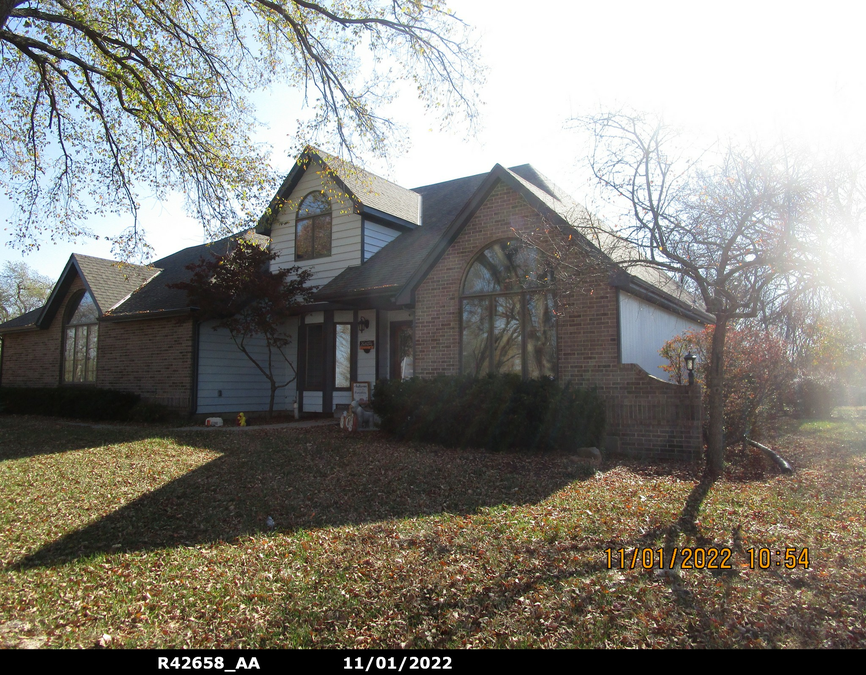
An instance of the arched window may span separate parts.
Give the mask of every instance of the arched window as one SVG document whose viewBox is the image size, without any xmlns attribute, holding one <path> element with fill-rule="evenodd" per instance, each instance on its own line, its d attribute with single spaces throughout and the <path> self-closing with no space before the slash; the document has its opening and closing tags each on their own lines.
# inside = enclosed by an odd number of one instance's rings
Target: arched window
<svg viewBox="0 0 866 675">
<path fill-rule="evenodd" d="M 295 260 L 305 260 L 322 257 L 331 256 L 331 230 L 332 226 L 331 205 L 327 196 L 322 192 L 311 192 L 301 201 L 296 218 Z"/>
<path fill-rule="evenodd" d="M 527 378 L 556 377 L 556 337 L 554 303 L 550 289 L 552 277 L 537 250 L 517 240 L 495 242 L 483 251 L 471 265 L 464 280 L 461 297 L 462 333 L 462 373 L 479 376 L 489 373 L 515 373 Z"/>
<path fill-rule="evenodd" d="M 98 310 L 89 292 L 81 292 L 77 296 L 72 298 L 66 309 L 64 344 L 63 375 L 64 383 L 96 383 L 98 327 L 97 322 Z"/>
</svg>

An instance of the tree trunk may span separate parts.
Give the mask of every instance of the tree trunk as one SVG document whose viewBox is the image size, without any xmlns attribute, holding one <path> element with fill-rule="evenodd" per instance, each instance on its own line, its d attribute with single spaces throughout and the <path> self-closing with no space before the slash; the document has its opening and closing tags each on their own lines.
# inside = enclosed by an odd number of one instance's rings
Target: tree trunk
<svg viewBox="0 0 866 675">
<path fill-rule="evenodd" d="M 714 478 L 721 476 L 724 465 L 724 386 L 725 382 L 724 369 L 724 354 L 728 317 L 716 315 L 717 321 L 713 334 L 710 356 L 710 362 L 707 375 L 708 395 L 708 428 L 707 471 Z"/>
<path fill-rule="evenodd" d="M 277 388 L 275 383 L 272 379 L 271 385 L 268 414 L 268 419 L 272 419 L 273 415 L 275 400 L 275 395 Z"/>
</svg>

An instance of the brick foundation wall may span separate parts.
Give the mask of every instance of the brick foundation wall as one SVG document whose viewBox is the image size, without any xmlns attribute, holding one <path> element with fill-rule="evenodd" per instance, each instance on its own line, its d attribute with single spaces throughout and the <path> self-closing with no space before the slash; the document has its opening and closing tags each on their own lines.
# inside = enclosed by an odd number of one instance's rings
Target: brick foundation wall
<svg viewBox="0 0 866 675">
<path fill-rule="evenodd" d="M 635 364 L 619 364 L 618 291 L 609 284 L 604 270 L 591 269 L 567 292 L 559 288 L 557 298 L 559 315 L 557 322 L 558 379 L 583 387 L 596 387 L 606 401 L 608 426 L 606 449 L 634 456 L 692 460 L 700 457 L 702 448 L 700 396 L 698 387 L 677 386 L 652 377 Z M 494 241 L 516 237 L 514 232 L 531 232 L 542 223 L 541 216 L 517 193 L 500 183 L 416 291 L 415 362 L 416 374 L 423 377 L 458 373 L 460 366 L 460 290 L 466 271 L 476 255 Z"/>
<path fill-rule="evenodd" d="M 183 412 L 189 412 L 192 397 L 193 325 L 190 318 L 165 318 L 130 322 L 99 322 L 96 387 L 139 393 L 143 399 L 163 404 Z M 61 384 L 63 322 L 67 305 L 74 292 L 84 288 L 82 281 L 76 277 L 48 329 L 8 334 L 4 335 L 2 380 L 0 385 L 8 387 L 55 387 Z"/>
</svg>

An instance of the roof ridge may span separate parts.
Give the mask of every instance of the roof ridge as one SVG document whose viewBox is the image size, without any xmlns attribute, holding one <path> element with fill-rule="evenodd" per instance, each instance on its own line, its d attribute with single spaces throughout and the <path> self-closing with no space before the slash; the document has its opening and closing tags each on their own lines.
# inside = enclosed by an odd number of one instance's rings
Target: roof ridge
<svg viewBox="0 0 866 675">
<path fill-rule="evenodd" d="M 354 163 L 354 162 L 320 149 L 311 145 L 307 148 L 324 160 L 331 159 L 335 160 L 343 164 L 347 164 L 357 170 L 367 174 L 377 179 L 391 184 L 405 190 L 411 191 L 411 188 L 406 188 L 398 183 L 390 179 L 375 173 Z"/>
</svg>

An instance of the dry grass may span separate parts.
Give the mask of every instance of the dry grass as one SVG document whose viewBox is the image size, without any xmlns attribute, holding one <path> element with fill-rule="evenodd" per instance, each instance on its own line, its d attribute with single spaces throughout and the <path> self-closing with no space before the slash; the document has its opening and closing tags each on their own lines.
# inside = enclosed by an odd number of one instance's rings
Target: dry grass
<svg viewBox="0 0 866 675">
<path fill-rule="evenodd" d="M 733 555 L 734 569 L 723 573 L 696 570 L 661 576 L 652 571 L 608 569 L 605 548 L 660 547 L 666 528 L 676 520 L 697 479 L 697 466 L 606 462 L 599 472 L 572 457 L 501 455 L 397 444 L 374 432 L 349 437 L 335 428 L 249 430 L 239 433 L 82 427 L 55 420 L 0 416 L 0 643 L 7 646 L 91 647 L 106 633 L 114 647 L 738 647 L 753 646 L 866 647 L 866 528 L 866 420 L 853 416 L 825 423 L 789 424 L 769 439 L 799 470 L 786 478 L 757 454 L 737 450 L 727 476 L 713 487 L 699 516 L 699 532 L 679 545 L 731 546 L 738 525 L 743 547 L 810 548 L 810 569 L 749 569 L 745 552 Z"/>
</svg>

